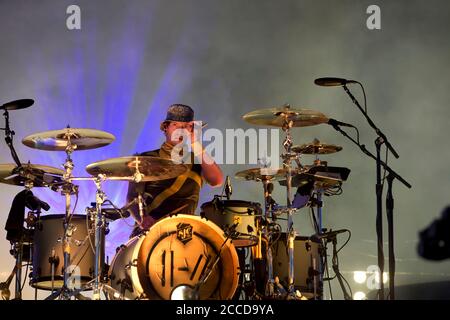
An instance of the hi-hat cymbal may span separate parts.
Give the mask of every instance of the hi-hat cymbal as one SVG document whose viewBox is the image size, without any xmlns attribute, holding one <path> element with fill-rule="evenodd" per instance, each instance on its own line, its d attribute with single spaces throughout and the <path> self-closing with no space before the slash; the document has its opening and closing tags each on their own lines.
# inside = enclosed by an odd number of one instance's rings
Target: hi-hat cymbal
<svg viewBox="0 0 450 320">
<path fill-rule="evenodd" d="M 285 179 L 288 171 L 285 169 L 279 168 L 252 168 L 235 173 L 235 178 L 247 180 L 257 181 L 268 180 L 274 180 Z M 291 169 L 291 173 L 293 176 L 299 173 L 299 169 Z"/>
<path fill-rule="evenodd" d="M 26 163 L 22 164 L 22 168 L 18 171 L 16 164 L 0 164 L 0 182 L 3 183 L 12 185 L 23 186 L 28 182 L 31 182 L 33 187 L 46 187 L 51 184 L 63 182 L 62 178 L 64 171 L 60 169 L 48 166 L 42 165 L 38 165 Z"/>
<path fill-rule="evenodd" d="M 314 138 L 314 141 L 310 143 L 291 147 L 291 151 L 302 154 L 330 154 L 338 152 L 342 150 L 342 147 L 340 146 L 329 144 L 322 143 L 318 140 Z"/>
<path fill-rule="evenodd" d="M 34 100 L 30 99 L 19 99 L 21 100 L 17 100 L 6 103 L 1 106 L 0 105 L 0 110 L 15 110 L 27 108 L 33 105 L 34 104 Z"/>
<path fill-rule="evenodd" d="M 97 162 L 90 164 L 86 167 L 86 171 L 90 174 L 95 176 L 101 174 L 108 176 L 119 177 L 130 177 L 136 174 L 138 169 L 139 173 L 143 174 L 142 180 L 143 182 L 169 179 L 177 177 L 187 171 L 188 167 L 183 164 L 179 164 L 175 163 L 170 160 L 157 157 L 147 156 L 128 156 L 124 157 L 119 157 Z"/>
<path fill-rule="evenodd" d="M 114 141 L 115 139 L 114 135 L 103 131 L 93 129 L 69 128 L 47 131 L 30 135 L 24 138 L 21 142 L 26 146 L 37 149 L 51 151 L 65 151 L 69 145 L 69 141 L 72 146 L 76 146 L 75 150 L 85 150 L 99 148 L 108 145 Z"/>
<path fill-rule="evenodd" d="M 276 107 L 260 109 L 244 114 L 243 119 L 247 122 L 258 125 L 266 125 L 270 126 L 283 127 L 286 125 L 286 121 L 292 121 L 292 127 L 303 127 L 316 125 L 327 122 L 329 120 L 327 116 L 317 111 L 306 109 L 300 109 L 292 108 L 288 105 L 281 107 Z"/>
</svg>

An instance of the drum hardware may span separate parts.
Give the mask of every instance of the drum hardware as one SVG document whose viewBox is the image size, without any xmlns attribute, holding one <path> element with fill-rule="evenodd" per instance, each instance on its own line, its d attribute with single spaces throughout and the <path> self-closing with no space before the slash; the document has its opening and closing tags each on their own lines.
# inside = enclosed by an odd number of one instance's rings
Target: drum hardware
<svg viewBox="0 0 450 320">
<path fill-rule="evenodd" d="M 292 159 L 290 155 L 293 143 L 292 138 L 290 131 L 294 123 L 290 115 L 292 113 L 288 112 L 283 114 L 284 120 L 283 126 L 282 128 L 286 136 L 283 145 L 285 149 L 286 153 L 282 154 L 281 156 L 283 160 L 283 166 L 287 171 L 286 175 L 287 187 L 287 206 L 289 210 L 292 206 L 292 182 L 291 161 Z M 288 296 L 295 299 L 294 274 L 294 240 L 297 234 L 294 228 L 293 219 L 293 211 L 288 210 L 288 216 L 287 229 L 288 235 L 287 239 L 288 247 L 289 263 L 288 292 Z"/>
<path fill-rule="evenodd" d="M 51 294 L 47 299 L 54 299 L 58 297 L 62 299 L 68 299 L 75 294 L 76 291 L 71 290 L 68 285 L 70 275 L 68 269 L 70 264 L 71 258 L 70 254 L 71 250 L 72 225 L 71 224 L 72 215 L 71 208 L 71 196 L 75 194 L 78 198 L 78 186 L 72 184 L 74 164 L 71 157 L 72 153 L 76 150 L 86 150 L 105 146 L 114 141 L 115 137 L 109 133 L 97 130 L 71 128 L 68 125 L 65 129 L 48 131 L 35 134 L 26 137 L 22 140 L 23 144 L 29 147 L 42 150 L 53 151 L 64 151 L 66 155 L 63 178 L 64 182 L 61 186 L 61 194 L 65 196 L 65 215 L 63 224 L 64 228 L 64 233 L 62 243 L 64 255 L 63 272 L 63 285 L 61 289 Z M 95 267 L 94 292 L 94 299 L 99 298 L 98 279 L 99 273 L 98 266 L 100 258 L 99 255 L 100 236 L 97 225 L 101 220 L 98 221 L 94 219 L 94 224 L 96 227 L 96 235 L 95 239 L 96 247 Z M 101 201 L 103 196 L 101 191 L 97 186 L 96 201 Z M 101 216 L 101 209 L 99 214 Z"/>
<path fill-rule="evenodd" d="M 16 274 L 18 268 L 16 263 L 11 273 L 5 282 L 1 282 L 0 285 L 0 291 L 2 300 L 10 300 L 11 293 L 9 289 L 9 288 L 11 284 L 12 280 Z"/>
<path fill-rule="evenodd" d="M 31 190 L 34 186 L 41 187 L 46 185 L 39 178 L 49 171 L 58 174 L 61 170 L 50 167 L 32 165 L 28 163 L 23 165 L 19 168 L 12 164 L 8 164 L 0 165 L 0 182 L 12 185 L 25 186 L 24 190 L 17 194 L 14 198 L 5 228 L 7 231 L 7 238 L 12 244 L 12 249 L 10 252 L 14 257 L 16 261 L 15 276 L 15 299 L 21 299 L 22 293 L 22 267 L 24 260 L 28 267 L 32 259 L 33 232 L 35 228 L 36 221 L 39 217 L 42 209 L 47 211 L 51 208 L 47 203 L 34 196 Z M 25 219 L 25 208 L 31 209 Z M 26 227 L 23 225 L 26 221 Z"/>
<path fill-rule="evenodd" d="M 288 277 L 287 290 L 281 290 L 278 284 L 274 283 L 279 295 L 289 299 L 298 299 L 294 286 L 294 241 L 296 234 L 293 224 L 293 213 L 298 209 L 293 206 L 293 201 L 291 191 L 293 186 L 292 182 L 292 178 L 300 174 L 304 173 L 309 169 L 302 166 L 300 162 L 300 153 L 307 147 L 315 154 L 337 152 L 339 148 L 327 145 L 320 144 L 319 141 L 314 141 L 314 146 L 306 146 L 294 147 L 291 134 L 292 127 L 300 127 L 328 123 L 329 119 L 325 115 L 311 110 L 291 109 L 288 104 L 280 108 L 263 109 L 254 111 L 243 116 L 244 120 L 250 123 L 260 125 L 267 125 L 281 127 L 285 134 L 285 138 L 283 142 L 284 151 L 281 156 L 283 160 L 283 175 L 276 171 L 273 175 L 279 177 L 283 176 L 287 192 L 287 203 L 286 207 L 281 207 L 271 208 L 273 218 L 280 214 L 287 213 L 287 234 L 286 238 L 289 261 L 288 268 Z M 255 180 L 262 178 L 262 174 L 255 174 L 251 175 L 242 172 L 237 175 L 244 178 Z M 293 160 L 297 165 L 297 172 L 293 172 L 292 165 Z M 271 250 L 268 250 L 268 259 L 272 258 L 271 254 Z M 272 261 L 269 261 L 269 270 L 271 270 Z M 265 200 L 267 194 L 265 188 Z M 268 210 L 266 210 L 266 218 L 268 218 L 267 214 Z"/>
</svg>

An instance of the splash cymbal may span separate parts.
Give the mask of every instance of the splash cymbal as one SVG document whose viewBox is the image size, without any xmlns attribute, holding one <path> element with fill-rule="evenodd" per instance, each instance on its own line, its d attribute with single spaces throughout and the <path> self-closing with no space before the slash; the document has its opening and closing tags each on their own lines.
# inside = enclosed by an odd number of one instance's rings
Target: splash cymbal
<svg viewBox="0 0 450 320">
<path fill-rule="evenodd" d="M 115 139 L 114 135 L 103 131 L 93 129 L 73 128 L 68 127 L 64 129 L 47 131 L 30 135 L 26 137 L 22 140 L 22 143 L 27 146 L 36 149 L 50 151 L 65 151 L 69 145 L 75 146 L 74 150 L 85 150 L 99 148 L 108 145 L 114 141 Z"/>
<path fill-rule="evenodd" d="M 323 143 L 316 139 L 314 139 L 314 141 L 310 143 L 291 147 L 291 151 L 302 154 L 330 154 L 338 152 L 342 150 L 342 147 L 340 146 L 329 144 Z"/>
</svg>

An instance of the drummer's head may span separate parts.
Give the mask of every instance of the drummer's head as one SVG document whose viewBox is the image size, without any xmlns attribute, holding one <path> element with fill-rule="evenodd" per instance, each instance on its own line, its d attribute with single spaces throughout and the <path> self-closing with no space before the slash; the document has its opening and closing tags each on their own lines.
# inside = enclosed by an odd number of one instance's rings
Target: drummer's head
<svg viewBox="0 0 450 320">
<path fill-rule="evenodd" d="M 176 130 L 187 130 L 186 134 L 191 134 L 194 129 L 194 112 L 192 108 L 186 105 L 180 104 L 174 104 L 169 107 L 167 113 L 166 119 L 160 124 L 160 128 L 164 133 L 166 137 L 166 142 L 175 145 L 182 141 L 182 136 L 179 135 L 180 131 L 176 132 Z"/>
</svg>

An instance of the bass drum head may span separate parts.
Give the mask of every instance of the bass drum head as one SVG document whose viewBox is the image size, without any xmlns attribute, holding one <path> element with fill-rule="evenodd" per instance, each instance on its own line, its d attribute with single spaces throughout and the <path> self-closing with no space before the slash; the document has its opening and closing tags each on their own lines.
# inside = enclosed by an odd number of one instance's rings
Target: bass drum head
<svg viewBox="0 0 450 320">
<path fill-rule="evenodd" d="M 151 227 L 145 236 L 140 247 L 137 262 L 137 267 L 140 283 L 147 298 L 156 299 L 170 300 L 173 290 L 180 286 L 187 286 L 194 288 L 201 278 L 205 276 L 213 264 L 216 256 L 222 247 L 220 258 L 207 280 L 199 289 L 199 296 L 200 300 L 213 299 L 225 300 L 231 299 L 238 285 L 239 273 L 239 262 L 237 253 L 235 248 L 229 239 L 224 245 L 225 238 L 221 229 L 213 223 L 198 216 L 180 214 L 175 216 L 164 218 Z"/>
</svg>

